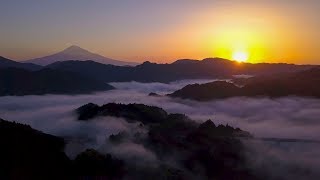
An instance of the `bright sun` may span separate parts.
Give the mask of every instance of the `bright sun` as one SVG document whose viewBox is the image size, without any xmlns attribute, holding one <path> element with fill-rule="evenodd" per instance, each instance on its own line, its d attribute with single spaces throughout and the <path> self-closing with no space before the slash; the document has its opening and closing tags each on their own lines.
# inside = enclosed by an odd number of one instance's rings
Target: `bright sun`
<svg viewBox="0 0 320 180">
<path fill-rule="evenodd" d="M 232 56 L 233 60 L 237 61 L 238 62 L 246 62 L 248 59 L 248 53 L 247 53 L 243 51 L 234 51 Z"/>
</svg>

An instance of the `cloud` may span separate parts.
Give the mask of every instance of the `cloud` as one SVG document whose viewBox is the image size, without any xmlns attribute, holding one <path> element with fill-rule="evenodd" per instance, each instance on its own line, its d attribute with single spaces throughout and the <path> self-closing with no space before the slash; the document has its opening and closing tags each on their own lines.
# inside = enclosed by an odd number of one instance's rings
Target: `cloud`
<svg viewBox="0 0 320 180">
<path fill-rule="evenodd" d="M 296 97 L 287 97 L 274 99 L 266 98 L 250 98 L 240 97 L 207 102 L 198 102 L 190 100 L 173 99 L 165 96 L 159 97 L 147 96 L 151 92 L 156 92 L 160 94 L 167 94 L 189 83 L 194 83 L 197 81 L 182 81 L 168 84 L 152 83 L 147 84 L 134 82 L 111 84 L 119 89 L 95 94 L 73 96 L 57 95 L 10 97 L 0 97 L 0 118 L 31 125 L 34 128 L 50 134 L 66 137 L 69 141 L 66 150 L 67 154 L 72 157 L 87 148 L 95 148 L 101 151 L 111 153 L 129 161 L 141 159 L 147 162 L 157 162 L 158 159 L 154 153 L 140 144 L 131 141 L 118 145 L 112 145 L 106 141 L 109 135 L 124 131 L 134 134 L 138 129 L 136 124 L 131 124 L 121 118 L 107 117 L 102 117 L 89 122 L 77 121 L 73 110 L 82 105 L 90 102 L 102 105 L 110 102 L 121 103 L 140 103 L 161 107 L 171 113 L 183 113 L 200 123 L 210 118 L 217 124 L 228 124 L 250 132 L 257 137 L 267 137 L 320 140 L 320 100 L 316 99 Z M 265 166 L 269 168 L 266 172 L 282 174 L 277 169 L 284 168 L 282 172 L 291 171 L 289 167 L 299 165 L 306 167 L 314 174 L 320 169 L 314 167 L 320 167 L 319 145 L 304 143 L 280 143 L 273 145 L 266 142 L 252 142 L 247 143 L 249 150 L 254 152 L 248 159 L 253 168 L 262 170 Z M 276 169 L 272 163 L 281 164 Z M 211 80 L 199 80 L 200 84 Z"/>
<path fill-rule="evenodd" d="M 119 143 L 121 144 L 111 146 L 105 145 L 103 150 L 107 152 L 109 152 L 117 157 L 123 158 L 124 159 L 128 161 L 132 164 L 136 164 L 142 166 L 151 166 L 155 167 L 158 165 L 157 161 L 158 161 L 156 156 L 152 151 L 145 148 L 142 144 L 138 144 L 133 142 L 127 142 L 123 143 Z"/>
<path fill-rule="evenodd" d="M 300 139 L 309 139 L 320 140 L 320 135 L 316 132 L 320 130 L 320 122 L 317 117 L 320 117 L 320 101 L 315 99 L 310 99 L 294 97 L 288 97 L 277 99 L 261 98 L 257 99 L 253 98 L 232 98 L 224 100 L 215 101 L 204 103 L 194 103 L 198 108 L 193 111 L 188 111 L 190 116 L 196 119 L 206 119 L 211 117 L 215 122 L 225 124 L 227 123 L 251 132 L 255 135 L 259 137 L 295 138 Z"/>
<path fill-rule="evenodd" d="M 168 97 L 152 97 L 147 95 L 148 91 L 144 92 L 139 91 L 148 84 L 138 83 L 134 83 L 132 87 L 125 90 L 114 90 L 101 93 L 86 95 L 69 96 L 57 95 L 35 96 L 11 97 L 0 97 L 0 116 L 5 119 L 17 121 L 28 124 L 37 129 L 57 135 L 65 133 L 68 127 L 89 126 L 88 124 L 82 125 L 83 123 L 76 121 L 73 112 L 74 109 L 89 102 L 92 102 L 100 105 L 111 102 L 122 103 L 140 103 L 162 107 L 170 113 L 183 113 L 200 122 L 211 119 L 217 123 L 228 124 L 239 127 L 250 132 L 259 137 L 299 138 L 320 140 L 320 134 L 318 133 L 320 129 L 320 122 L 318 118 L 320 115 L 320 100 L 307 98 L 289 97 L 276 99 L 262 98 L 233 98 L 222 100 L 207 102 L 197 102 L 188 100 L 172 99 Z M 158 83 L 151 83 L 149 89 L 157 89 Z M 132 82 L 126 84 L 124 83 L 120 86 L 130 86 Z M 160 91 L 166 93 L 168 89 Z"/>
<path fill-rule="evenodd" d="M 133 90 L 138 92 L 147 93 L 153 92 L 163 94 L 163 95 L 177 90 L 180 89 L 189 84 L 196 84 L 194 83 L 202 84 L 210 82 L 217 81 L 217 79 L 195 79 L 191 80 L 183 80 L 171 82 L 167 84 L 163 83 L 156 82 L 150 83 L 142 83 L 133 81 L 131 82 L 122 82 L 108 83 L 115 87 L 119 90 Z"/>
<path fill-rule="evenodd" d="M 246 157 L 248 166 L 254 170 L 258 174 L 266 179 L 294 179 L 298 180 L 313 179 L 319 179 L 320 175 L 320 143 L 286 142 L 279 143 L 271 142 L 266 142 L 251 140 L 243 141 L 247 150 Z"/>
</svg>

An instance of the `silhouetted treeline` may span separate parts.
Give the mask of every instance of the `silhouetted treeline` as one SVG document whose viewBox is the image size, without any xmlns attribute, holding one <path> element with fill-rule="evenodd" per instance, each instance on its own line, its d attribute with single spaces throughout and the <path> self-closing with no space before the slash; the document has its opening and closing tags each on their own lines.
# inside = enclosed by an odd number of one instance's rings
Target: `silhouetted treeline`
<svg viewBox="0 0 320 180">
<path fill-rule="evenodd" d="M 312 69 L 295 73 L 284 73 L 266 76 L 260 76 L 235 81 L 235 84 L 227 82 L 221 81 L 203 84 L 199 85 L 199 84 L 188 85 L 181 89 L 176 91 L 168 96 L 188 99 L 192 99 L 200 101 L 208 101 L 214 99 L 226 98 L 239 96 L 252 97 L 278 97 L 290 96 L 313 97 L 320 98 L 320 68 L 314 68 Z M 242 87 L 235 85 L 240 82 Z"/>
<path fill-rule="evenodd" d="M 129 81 L 148 82 L 163 82 L 165 83 L 178 80 L 189 79 L 207 79 L 230 78 L 234 75 L 239 74 L 262 75 L 278 73 L 282 73 L 295 72 L 309 69 L 316 66 L 306 65 L 280 64 L 270 64 L 264 63 L 256 64 L 244 63 L 240 64 L 236 62 L 218 58 L 209 58 L 201 61 L 195 60 L 179 60 L 170 64 L 159 64 L 148 62 L 148 61 L 134 67 L 117 66 L 111 65 L 100 64 L 93 61 L 69 61 L 59 62 L 46 66 L 48 68 L 57 69 L 67 71 L 76 72 L 91 78 L 106 82 L 125 82 Z"/>
<path fill-rule="evenodd" d="M 103 91 L 113 89 L 113 87 L 103 82 L 88 78 L 84 76 L 74 73 L 57 70 L 47 69 L 43 69 L 36 71 L 28 71 L 23 69 L 11 68 L 7 68 L 5 69 L 0 69 L 0 96 L 19 95 L 17 96 L 26 95 L 32 95 L 55 94 L 84 94 L 93 92 L 98 91 Z"/>
</svg>

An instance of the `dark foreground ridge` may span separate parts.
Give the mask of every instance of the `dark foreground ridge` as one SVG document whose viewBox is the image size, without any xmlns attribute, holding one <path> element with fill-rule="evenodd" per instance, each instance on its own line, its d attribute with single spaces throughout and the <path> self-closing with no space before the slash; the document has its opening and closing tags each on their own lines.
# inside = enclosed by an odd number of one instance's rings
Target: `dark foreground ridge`
<svg viewBox="0 0 320 180">
<path fill-rule="evenodd" d="M 160 165 L 154 165 L 142 164 L 138 162 L 130 162 L 121 160 L 113 157 L 109 154 L 102 154 L 93 149 L 88 149 L 77 156 L 74 160 L 70 160 L 63 151 L 65 144 L 64 139 L 46 134 L 33 129 L 29 126 L 7 121 L 0 119 L 0 140 L 1 144 L 0 155 L 1 160 L 0 165 L 0 179 L 78 179 L 89 178 L 118 179 L 197 179 L 202 176 L 205 179 L 236 179 L 240 178 L 249 179 L 257 179 L 245 165 L 245 160 L 242 154 L 244 147 L 236 137 L 252 137 L 249 133 L 227 126 L 216 126 L 213 122 L 209 120 L 200 125 L 194 122 L 184 115 L 178 114 L 168 114 L 160 108 L 136 104 L 128 105 L 108 104 L 100 107 L 93 104 L 88 104 L 78 109 L 82 114 L 95 107 L 100 108 L 97 115 L 123 117 L 127 117 L 132 121 L 140 122 L 142 126 L 146 125 L 150 129 L 145 136 L 141 134 L 135 134 L 133 141 L 140 144 L 156 154 L 159 159 L 155 163 Z M 126 132 L 112 135 L 106 140 L 113 144 L 120 144 L 127 141 L 129 137 Z M 167 161 L 166 158 L 169 154 L 176 154 L 173 159 L 178 165 Z M 117 114 L 109 114 L 111 108 L 118 109 Z M 152 120 L 160 114 L 162 115 L 155 120 Z M 199 171 L 200 166 L 203 170 Z"/>
<path fill-rule="evenodd" d="M 229 180 L 247 179 L 245 180 L 266 179 L 270 176 L 262 171 L 255 171 L 246 156 L 254 156 L 243 142 L 249 140 L 254 139 L 250 133 L 227 125 L 216 125 L 213 121 L 209 120 L 199 124 L 182 114 L 170 114 L 160 108 L 141 104 L 127 104 L 129 105 L 111 103 L 100 106 L 90 103 L 77 108 L 76 112 L 83 123 L 90 123 L 95 117 L 106 116 L 95 121 L 108 121 L 110 116 L 123 118 L 132 125 L 131 129 L 111 135 L 105 139 L 106 145 L 116 147 L 128 148 L 127 143 L 136 144 L 154 155 L 155 159 L 148 161 L 149 157 L 146 153 L 141 157 L 132 159 L 114 154 L 103 153 L 94 149 L 88 149 L 79 154 L 72 160 L 67 157 L 64 152 L 65 143 L 64 139 L 43 133 L 33 129 L 29 126 L 7 121 L 0 119 L 0 141 L 1 145 L 0 152 L 0 179 L 84 179 L 130 179 L 137 180 L 144 179 L 165 180 L 169 179 L 178 180 L 208 179 Z M 309 171 L 301 167 L 292 166 L 287 173 L 298 172 L 304 177 L 309 177 Z M 133 150 L 140 152 L 140 148 Z"/>
<path fill-rule="evenodd" d="M 153 106 L 150 106 L 142 104 L 129 104 L 127 105 L 123 104 L 109 103 L 102 106 L 101 107 L 95 104 L 91 103 L 85 105 L 80 107 L 76 110 L 79 116 L 78 117 L 79 120 L 86 120 L 99 116 L 109 116 L 120 117 L 125 118 L 132 122 L 133 121 L 137 121 L 141 122 L 145 124 L 156 123 L 162 122 L 163 120 L 167 118 L 168 115 L 166 111 L 165 111 L 161 108 Z"/>
<path fill-rule="evenodd" d="M 159 159 L 161 165 L 157 168 L 137 167 L 132 167 L 129 163 L 128 167 L 132 174 L 130 175 L 136 179 L 147 179 L 151 178 L 160 179 L 196 179 L 199 177 L 204 177 L 201 179 L 210 179 L 214 178 L 221 179 L 257 179 L 247 167 L 243 154 L 244 148 L 241 142 L 238 138 L 242 137 L 247 138 L 252 138 L 251 134 L 240 129 L 229 126 L 220 125 L 216 126 L 210 119 L 200 125 L 182 114 L 169 114 L 161 108 L 139 104 L 119 104 L 111 103 L 100 106 L 90 103 L 76 109 L 79 120 L 89 121 L 97 117 L 106 116 L 121 117 L 131 123 L 138 123 L 140 127 L 148 129 L 147 133 L 139 132 L 132 136 L 127 132 L 111 135 L 109 138 L 110 143 L 119 145 L 119 144 L 128 142 L 129 140 L 142 145 L 146 148 L 155 153 Z M 175 161 L 176 166 L 166 161 L 166 157 L 170 156 L 176 154 L 171 161 Z M 199 167 L 203 170 L 201 172 L 197 171 Z"/>
<path fill-rule="evenodd" d="M 233 83 L 229 83 L 224 81 L 220 81 L 209 83 L 199 85 L 199 84 L 188 85 L 181 89 L 168 95 L 172 97 L 177 97 L 185 99 L 191 99 L 201 101 L 208 101 L 213 99 L 217 99 L 241 96 L 250 97 L 264 96 L 274 98 L 288 96 L 292 96 L 311 97 L 320 98 L 320 68 L 315 68 L 313 69 L 296 73 L 290 73 L 280 74 L 269 76 L 261 76 L 250 78 L 246 80 L 241 81 L 242 88 L 238 86 Z"/>
<path fill-rule="evenodd" d="M 190 126 L 185 129 L 194 129 L 199 125 L 190 119 L 186 116 L 182 114 L 169 114 L 161 108 L 154 106 L 150 106 L 142 104 L 125 104 L 109 103 L 101 106 L 91 103 L 89 103 L 76 109 L 76 113 L 78 114 L 78 120 L 87 120 L 93 119 L 100 116 L 110 116 L 124 118 L 129 122 L 138 122 L 142 125 L 148 125 L 153 127 L 157 127 L 157 125 L 165 125 L 175 123 L 179 124 L 173 126 L 184 125 Z M 226 125 L 226 126 L 222 125 L 216 126 L 210 119 L 199 126 L 200 131 L 204 133 L 209 133 L 217 137 L 253 137 L 247 132 L 243 131 L 238 128 L 235 129 L 230 126 Z"/>
<path fill-rule="evenodd" d="M 8 96 L 12 95 L 16 96 L 29 95 L 58 94 L 84 94 L 91 93 L 97 91 L 102 91 L 114 89 L 113 87 L 109 85 L 104 82 L 95 80 L 75 73 L 49 69 L 44 69 L 36 71 L 28 71 L 23 69 L 11 68 L 0 69 L 0 96 Z"/>
<path fill-rule="evenodd" d="M 7 121 L 0 119 L 0 140 L 1 144 L 0 153 L 0 179 L 48 179 L 57 179 L 62 176 L 66 176 L 70 173 L 70 169 L 71 162 L 63 152 L 65 144 L 63 139 L 51 135 L 45 134 L 39 131 L 33 129 L 29 126 Z"/>
<path fill-rule="evenodd" d="M 1 145 L 0 152 L 0 179 L 29 180 L 39 180 L 46 179 L 59 180 L 82 179 L 89 175 L 99 175 L 105 179 L 121 179 L 124 165 L 122 161 L 114 158 L 109 154 L 103 155 L 92 149 L 87 150 L 76 157 L 75 160 L 71 160 L 65 155 L 64 151 L 65 143 L 63 139 L 55 136 L 49 135 L 33 129 L 30 126 L 4 120 L 0 119 L 0 141 Z"/>
</svg>

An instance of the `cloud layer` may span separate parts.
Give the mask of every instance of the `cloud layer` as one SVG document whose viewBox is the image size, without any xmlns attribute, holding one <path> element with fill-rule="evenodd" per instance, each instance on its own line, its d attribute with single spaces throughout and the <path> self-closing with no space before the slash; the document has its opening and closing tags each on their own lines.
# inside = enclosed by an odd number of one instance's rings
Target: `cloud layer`
<svg viewBox="0 0 320 180">
<path fill-rule="evenodd" d="M 197 102 L 189 100 L 172 99 L 167 97 L 154 97 L 148 96 L 149 92 L 157 92 L 162 95 L 173 91 L 184 85 L 195 82 L 182 81 L 175 84 L 149 83 L 147 84 L 134 82 L 124 83 L 112 83 L 119 89 L 101 93 L 86 95 L 69 96 L 57 95 L 35 96 L 9 97 L 0 97 L 0 117 L 7 119 L 29 124 L 34 128 L 57 135 L 67 135 L 82 129 L 91 128 L 89 124 L 76 121 L 73 112 L 74 109 L 84 104 L 91 102 L 101 105 L 109 102 L 124 103 L 140 103 L 162 107 L 170 113 L 183 113 L 198 121 L 203 121 L 210 119 L 219 124 L 230 124 L 251 132 L 256 136 L 263 137 L 296 138 L 320 140 L 320 121 L 320 100 L 307 98 L 289 97 L 276 99 L 262 98 L 257 99 L 240 97 L 208 102 Z M 206 82 L 210 80 L 199 80 L 199 82 Z M 101 127 L 101 124 L 96 125 Z"/>
<path fill-rule="evenodd" d="M 163 95 L 171 92 L 191 83 L 205 83 L 213 80 L 196 80 L 175 82 L 170 84 L 152 83 L 147 84 L 134 82 L 122 83 L 112 83 L 112 85 L 119 89 L 95 94 L 70 96 L 58 95 L 11 97 L 0 97 L 0 116 L 1 118 L 31 125 L 33 128 L 55 135 L 65 137 L 71 141 L 67 146 L 66 153 L 72 157 L 86 148 L 90 147 L 97 148 L 103 151 L 110 152 L 120 157 L 130 160 L 138 159 L 144 157 L 149 162 L 157 161 L 155 154 L 141 145 L 133 142 L 129 142 L 117 146 L 108 144 L 106 140 L 111 134 L 115 134 L 123 131 L 128 131 L 133 133 L 142 130 L 135 124 L 130 124 L 122 118 L 104 117 L 88 122 L 77 121 L 73 110 L 82 105 L 90 102 L 102 105 L 110 102 L 121 103 L 140 103 L 162 107 L 162 108 L 171 113 L 182 113 L 187 115 L 198 122 L 202 122 L 208 119 L 212 119 L 217 124 L 228 124 L 250 132 L 257 137 L 265 137 L 320 140 L 320 100 L 307 98 L 293 97 L 288 97 L 275 99 L 265 98 L 248 98 L 242 97 L 206 102 L 197 102 L 189 100 L 173 99 L 166 97 L 157 97 L 147 96 L 151 92 L 156 92 Z M 262 165 L 270 167 L 272 172 L 274 169 L 271 161 L 264 161 L 267 159 L 272 159 L 277 163 L 282 162 L 279 168 L 288 168 L 287 164 L 293 165 L 299 164 L 309 168 L 314 172 L 320 171 L 320 169 L 314 167 L 320 167 L 320 159 L 315 157 L 320 157 L 320 146 L 316 143 L 306 143 L 302 144 L 298 143 L 281 143 L 276 145 L 265 142 L 249 142 L 248 147 L 256 153 L 253 159 L 248 158 L 257 170 L 262 169 Z M 279 176 L 285 175 L 280 173 Z"/>
</svg>

